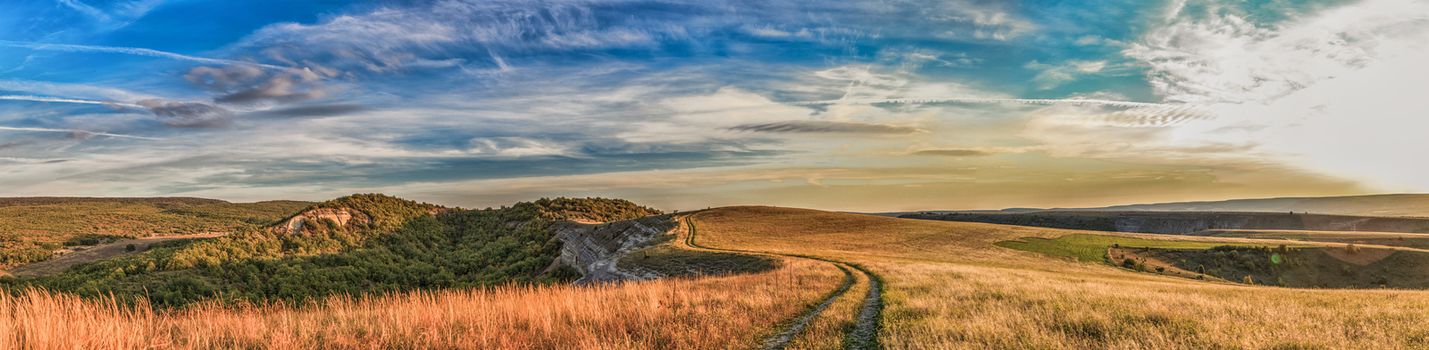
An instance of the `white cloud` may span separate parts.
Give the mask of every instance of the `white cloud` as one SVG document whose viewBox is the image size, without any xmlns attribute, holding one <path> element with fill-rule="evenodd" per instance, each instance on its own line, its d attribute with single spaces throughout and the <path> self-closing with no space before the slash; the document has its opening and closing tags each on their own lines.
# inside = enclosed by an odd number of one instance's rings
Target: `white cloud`
<svg viewBox="0 0 1429 350">
<path fill-rule="evenodd" d="M 159 98 L 158 96 L 121 89 L 111 87 L 82 84 L 71 84 L 21 80 L 0 80 L 0 90 L 12 91 L 53 96 L 63 96 L 72 98 L 129 102 Z"/>
<path fill-rule="evenodd" d="M 470 141 L 471 147 L 469 152 L 479 155 L 487 155 L 505 157 L 542 156 L 563 155 L 568 155 L 572 154 L 565 146 L 556 143 L 521 137 L 489 137 L 487 138 L 477 138 Z"/>
<path fill-rule="evenodd" d="M 158 138 L 121 134 L 93 131 L 74 129 L 41 128 L 37 127 L 18 127 L 0 126 L 0 131 L 34 132 L 53 133 L 65 133 L 80 138 L 96 136 L 143 140 L 162 140 Z"/>
<path fill-rule="evenodd" d="M 0 40 L 0 46 L 24 48 L 34 50 L 73 52 L 112 53 L 173 59 L 208 64 L 233 65 L 250 65 L 273 69 L 286 69 L 285 67 L 244 61 L 209 58 L 156 50 L 144 48 L 84 45 L 26 42 Z"/>
<path fill-rule="evenodd" d="M 1429 191 L 1428 166 L 1412 160 L 1415 151 L 1429 148 L 1421 132 L 1429 129 L 1429 121 L 1423 118 L 1424 81 L 1429 81 L 1429 71 L 1423 64 L 1429 61 L 1429 2 L 1406 0 L 1368 0 L 1273 24 L 1256 23 L 1231 11 L 1207 11 L 1216 15 L 1190 16 L 1176 9 L 1165 27 L 1154 30 L 1123 52 L 1146 65 L 1153 88 L 1168 101 L 1193 102 L 1214 113 L 1216 119 L 1198 121 L 1166 131 L 1163 141 L 1182 148 L 1216 144 L 1255 145 L 1266 157 L 1324 173 L 1360 180 L 1388 191 Z"/>
<path fill-rule="evenodd" d="M 1041 71 L 1034 78 L 1041 89 L 1050 89 L 1075 80 L 1085 76 L 1100 73 L 1107 67 L 1108 63 L 1104 60 L 1072 60 L 1059 64 L 1045 64 L 1035 60 L 1025 64 L 1024 68 Z"/>
<path fill-rule="evenodd" d="M 283 23 L 266 26 L 243 40 L 237 47 L 269 48 L 270 54 L 293 60 L 325 61 L 339 66 L 353 65 L 375 73 L 407 67 L 428 66 L 433 62 L 443 62 L 461 51 L 487 53 L 493 60 L 492 65 L 503 71 L 511 67 L 499 54 L 503 51 L 523 51 L 547 49 L 565 50 L 647 46 L 664 37 L 680 37 L 684 28 L 673 26 L 606 26 L 587 5 L 578 2 L 534 4 L 499 1 L 474 2 L 449 0 L 408 8 L 386 7 L 365 13 L 338 16 L 313 24 Z"/>
<path fill-rule="evenodd" d="M 138 108 L 145 108 L 136 104 L 111 101 L 60 98 L 40 96 L 24 95 L 0 95 L 0 100 L 41 102 L 50 103 L 90 104 L 88 105 L 101 105 L 117 107 Z"/>
<path fill-rule="evenodd" d="M 109 21 L 110 17 L 101 11 L 78 0 L 57 0 L 58 3 L 69 8 L 101 21 Z"/>
<path fill-rule="evenodd" d="M 1014 39 L 1032 32 L 1036 29 L 1036 25 L 1026 19 L 1017 16 L 1003 8 L 994 4 L 1002 4 L 998 2 L 952 1 L 941 1 L 930 4 L 921 4 L 917 6 L 928 6 L 930 10 L 924 11 L 935 20 L 971 24 L 970 30 L 951 30 L 940 34 L 940 36 L 957 39 L 968 38 L 983 40 L 1005 41 Z"/>
<path fill-rule="evenodd" d="M 1123 51 L 1127 56 L 1145 62 L 1150 69 L 1149 78 L 1157 92 L 1169 100 L 1189 102 L 1244 102 L 1269 100 L 1328 79 L 1349 74 L 1378 60 L 1398 55 L 1410 54 L 1425 43 L 1426 5 L 1423 1 L 1405 0 L 1368 0 L 1357 4 L 1328 10 L 1321 15 L 1268 27 L 1235 14 L 1174 17 L 1166 26 L 1150 33 Z"/>
</svg>

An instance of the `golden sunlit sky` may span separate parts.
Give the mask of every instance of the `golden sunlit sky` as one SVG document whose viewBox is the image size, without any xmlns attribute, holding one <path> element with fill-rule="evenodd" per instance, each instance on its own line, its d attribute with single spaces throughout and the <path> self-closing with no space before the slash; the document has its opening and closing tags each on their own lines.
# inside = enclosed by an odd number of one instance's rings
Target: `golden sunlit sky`
<svg viewBox="0 0 1429 350">
<path fill-rule="evenodd" d="M 778 1 L 471 1 L 241 2 L 137 0 L 37 0 L 0 3 L 0 196 L 192 196 L 244 201 L 287 199 L 319 200 L 359 192 L 380 192 L 441 204 L 482 208 L 555 195 L 620 197 L 668 210 L 754 204 L 862 211 L 1096 206 L 1127 203 L 1429 191 L 1429 179 L 1416 151 L 1429 148 L 1423 106 L 1429 59 L 1429 2 L 1409 0 L 1284 1 L 844 1 L 833 3 Z"/>
</svg>

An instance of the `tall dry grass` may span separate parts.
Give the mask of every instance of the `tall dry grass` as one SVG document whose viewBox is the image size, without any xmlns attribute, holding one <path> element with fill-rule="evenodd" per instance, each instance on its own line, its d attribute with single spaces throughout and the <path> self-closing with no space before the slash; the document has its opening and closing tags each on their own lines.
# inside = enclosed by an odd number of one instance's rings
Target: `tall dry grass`
<svg viewBox="0 0 1429 350">
<path fill-rule="evenodd" d="M 498 288 L 486 290 L 419 292 L 363 299 L 336 297 L 318 303 L 300 306 L 271 305 L 239 307 L 204 305 L 168 312 L 156 312 L 146 308 L 125 308 L 110 300 L 89 300 L 41 291 L 29 291 L 16 296 L 0 296 L 0 348 L 75 349 L 279 348 L 461 348 L 484 349 L 614 349 L 649 348 L 712 349 L 752 346 L 777 324 L 803 311 L 842 281 L 842 272 L 827 264 L 793 259 L 777 270 L 757 274 L 691 279 L 674 279 L 590 287 L 559 286 Z"/>
<path fill-rule="evenodd" d="M 855 282 L 847 292 L 839 298 L 818 316 L 812 320 L 803 333 L 794 338 L 785 349 L 843 349 L 846 335 L 854 328 L 860 310 L 867 292 L 870 285 L 863 274 L 853 271 Z"/>
<path fill-rule="evenodd" d="M 813 255 L 859 263 L 885 278 L 885 306 L 879 343 L 894 349 L 1327 349 L 1429 349 L 1429 291 L 1321 290 L 1248 286 L 1200 281 L 1127 271 L 1104 265 L 1085 264 L 992 246 L 993 242 L 1030 236 L 1051 237 L 1079 231 L 964 223 L 909 220 L 781 208 L 739 207 L 702 212 L 695 216 L 702 245 Z"/>
<path fill-rule="evenodd" d="M 805 329 L 786 344 L 785 349 L 797 350 L 808 349 L 843 349 L 846 335 L 854 328 L 865 297 L 870 287 L 867 277 L 853 270 L 849 270 L 853 283 L 843 295 L 837 297 L 831 305 L 809 322 Z M 689 246 L 691 232 L 688 225 L 682 224 L 672 231 L 677 235 L 673 241 L 680 249 L 709 250 L 700 246 Z M 833 267 L 835 263 L 795 257 L 789 258 L 807 263 L 818 263 Z M 696 244 L 712 238 L 716 239 L 731 236 L 729 235 L 718 235 L 714 237 L 708 236 L 698 236 Z M 688 216 L 682 216 L 681 219 L 694 220 Z M 737 247 L 723 248 L 744 251 Z M 724 229 L 739 229 L 736 227 L 720 227 Z"/>
</svg>

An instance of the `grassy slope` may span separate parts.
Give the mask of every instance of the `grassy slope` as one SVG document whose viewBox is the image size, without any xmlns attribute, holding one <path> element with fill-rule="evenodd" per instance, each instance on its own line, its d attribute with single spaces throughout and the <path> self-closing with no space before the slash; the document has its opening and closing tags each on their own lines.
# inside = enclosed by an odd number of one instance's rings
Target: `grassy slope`
<svg viewBox="0 0 1429 350">
<path fill-rule="evenodd" d="M 333 223 L 304 225 L 302 233 L 292 234 L 285 229 L 250 230 L 215 239 L 155 249 L 141 254 L 82 265 L 59 275 L 3 281 L 12 289 L 35 285 L 85 296 L 115 295 L 126 301 L 145 296 L 155 306 L 179 306 L 212 299 L 253 302 L 277 300 L 299 302 L 336 294 L 362 295 L 416 290 L 488 286 L 511 283 L 546 283 L 567 280 L 574 276 L 568 269 L 546 270 L 559 252 L 560 244 L 547 228 L 554 221 L 570 217 L 600 221 L 629 219 L 657 213 L 627 201 L 596 199 L 545 199 L 501 208 L 480 210 L 452 210 L 384 195 L 367 194 L 344 197 L 312 206 L 319 211 L 346 210 L 355 217 L 344 226 Z"/>
<path fill-rule="evenodd" d="M 1262 239 L 1279 239 L 1316 242 L 1367 244 L 1425 249 L 1429 249 L 1429 235 L 1406 233 L 1384 232 L 1360 232 L 1326 231 L 1276 230 L 1221 230 L 1213 232 L 1211 236 Z"/>
<path fill-rule="evenodd" d="M 234 306 L 199 304 L 189 309 L 152 312 L 147 308 L 131 310 L 104 302 L 33 291 L 11 296 L 0 294 L 0 347 L 25 345 L 43 348 L 132 348 L 297 347 L 318 343 L 339 347 L 528 349 L 533 348 L 587 349 L 647 348 L 718 349 L 754 347 L 771 330 L 802 312 L 837 286 L 843 273 L 831 264 L 807 259 L 787 259 L 772 270 L 759 273 L 699 278 L 682 278 L 589 287 L 553 286 L 500 286 L 493 289 L 422 291 L 356 299 L 344 296 L 328 296 L 320 302 L 295 306 L 284 305 Z M 790 348 L 828 348 L 840 342 L 804 337 Z M 840 322 L 815 327 L 808 334 L 843 335 Z M 854 305 L 835 306 L 849 311 Z M 613 219 L 608 216 L 593 216 L 597 219 Z"/>
<path fill-rule="evenodd" d="M 1103 265 L 1072 262 L 995 246 L 995 242 L 1030 237 L 1059 237 L 1076 231 L 968 223 L 904 220 L 872 216 L 765 207 L 735 207 L 702 212 L 695 217 L 702 229 L 701 245 L 817 255 L 860 263 L 880 274 L 886 282 L 887 300 L 881 344 L 894 348 L 1412 348 L 1429 346 L 1429 292 L 1381 290 L 1309 290 L 1231 285 L 1131 272 Z M 1119 234 L 1115 236 L 1163 239 L 1159 237 Z"/>
<path fill-rule="evenodd" d="M 1228 244 L 1227 243 L 1159 240 L 1104 235 L 1082 234 L 1073 234 L 1052 239 L 1033 237 L 995 243 L 997 246 L 1058 256 L 1072 257 L 1083 262 L 1102 262 L 1108 247 L 1114 245 L 1125 247 L 1138 247 L 1168 249 L 1208 249 Z"/>
<path fill-rule="evenodd" d="M 503 286 L 487 289 L 421 291 L 363 298 L 333 296 L 316 303 L 297 305 L 261 305 L 242 307 L 201 304 L 189 309 L 154 312 L 146 308 L 132 310 L 99 301 L 33 291 L 14 296 L 0 292 L 0 348 L 73 349 L 207 349 L 244 348 L 303 349 L 316 347 L 349 349 L 710 349 L 753 348 L 765 331 L 804 311 L 805 307 L 837 285 L 843 273 L 830 265 L 795 259 L 770 272 L 692 279 L 681 278 L 580 287 L 568 285 Z"/>
<path fill-rule="evenodd" d="M 281 201 L 250 203 L 230 203 L 216 200 L 185 198 L 0 198 L 0 268 L 46 259 L 50 257 L 51 251 L 62 247 L 64 242 L 84 235 L 101 235 L 131 237 L 216 232 L 228 232 L 273 222 L 312 204 L 307 202 Z"/>
</svg>

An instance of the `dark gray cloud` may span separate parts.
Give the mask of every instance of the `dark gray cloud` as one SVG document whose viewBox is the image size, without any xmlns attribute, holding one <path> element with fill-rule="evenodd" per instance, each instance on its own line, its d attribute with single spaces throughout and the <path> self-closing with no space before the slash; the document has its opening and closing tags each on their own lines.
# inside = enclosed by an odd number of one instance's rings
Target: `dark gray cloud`
<svg viewBox="0 0 1429 350">
<path fill-rule="evenodd" d="M 189 102 L 154 100 L 138 101 L 139 105 L 143 106 L 160 119 L 164 124 L 177 127 L 193 127 L 198 128 L 223 126 L 228 124 L 234 115 L 232 111 L 210 104 L 198 102 Z"/>
<path fill-rule="evenodd" d="M 317 75 L 309 71 L 299 71 L 295 70 L 288 73 L 275 75 L 260 84 L 243 89 L 215 98 L 215 102 L 229 104 L 288 103 L 318 98 L 325 96 L 325 92 L 319 87 Z"/>
<path fill-rule="evenodd" d="M 362 105 L 341 103 L 339 104 L 329 104 L 309 105 L 275 109 L 271 110 L 253 113 L 252 117 L 265 118 L 315 118 L 339 116 L 370 110 L 370 108 Z"/>
<path fill-rule="evenodd" d="M 786 121 L 782 122 L 745 124 L 732 127 L 728 130 L 767 133 L 839 133 L 862 134 L 908 134 L 923 131 L 914 127 L 851 122 L 817 121 Z"/>
<path fill-rule="evenodd" d="M 979 150 L 969 149 L 928 149 L 926 150 L 921 150 L 910 153 L 911 155 L 928 156 L 962 157 L 975 157 L 992 155 L 994 153 Z"/>
<path fill-rule="evenodd" d="M 252 82 L 266 75 L 262 68 L 251 65 L 231 65 L 219 67 L 200 66 L 192 69 L 184 75 L 185 79 L 194 84 L 213 90 L 227 90 L 236 88 Z"/>
</svg>

